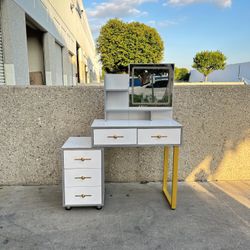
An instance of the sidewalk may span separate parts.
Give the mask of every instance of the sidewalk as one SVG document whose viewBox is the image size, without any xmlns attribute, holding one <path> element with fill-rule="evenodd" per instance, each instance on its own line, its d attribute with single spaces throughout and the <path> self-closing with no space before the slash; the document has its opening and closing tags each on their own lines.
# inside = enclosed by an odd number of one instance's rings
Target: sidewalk
<svg viewBox="0 0 250 250">
<path fill-rule="evenodd" d="M 196 249 L 249 249 L 250 243 L 250 181 L 244 182 L 188 183 L 179 183 L 179 193 L 176 211 L 170 210 L 162 193 L 160 183 L 137 184 L 138 183 L 114 184 L 106 184 L 106 200 L 104 208 L 99 211 L 94 208 L 74 208 L 70 211 L 64 210 L 61 206 L 61 186 L 25 186 L 0 187 L 0 249 L 33 249 L 66 249 L 125 250 Z"/>
</svg>

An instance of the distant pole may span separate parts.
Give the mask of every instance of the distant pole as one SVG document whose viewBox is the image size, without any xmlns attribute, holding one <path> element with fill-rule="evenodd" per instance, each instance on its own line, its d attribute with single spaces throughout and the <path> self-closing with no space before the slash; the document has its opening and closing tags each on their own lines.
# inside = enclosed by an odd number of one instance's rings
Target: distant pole
<svg viewBox="0 0 250 250">
<path fill-rule="evenodd" d="M 240 81 L 241 69 L 241 65 L 239 63 L 238 72 L 238 78 Z"/>
<path fill-rule="evenodd" d="M 150 78 L 151 78 L 151 83 L 152 89 L 151 87 L 152 91 L 152 102 L 155 102 L 154 91 L 155 77 L 155 76 L 153 73 Z"/>
</svg>

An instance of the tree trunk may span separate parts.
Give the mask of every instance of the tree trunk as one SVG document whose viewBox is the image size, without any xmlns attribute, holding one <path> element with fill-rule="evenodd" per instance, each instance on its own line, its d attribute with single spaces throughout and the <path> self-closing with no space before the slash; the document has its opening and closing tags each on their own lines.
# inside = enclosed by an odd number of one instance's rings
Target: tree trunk
<svg viewBox="0 0 250 250">
<path fill-rule="evenodd" d="M 205 75 L 205 80 L 203 81 L 207 82 L 208 81 L 208 77 L 209 76 Z"/>
</svg>

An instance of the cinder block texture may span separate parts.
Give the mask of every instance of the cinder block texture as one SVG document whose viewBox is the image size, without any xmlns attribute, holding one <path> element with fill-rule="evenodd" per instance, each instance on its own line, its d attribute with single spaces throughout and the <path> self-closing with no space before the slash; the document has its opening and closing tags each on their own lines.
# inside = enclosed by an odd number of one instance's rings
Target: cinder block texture
<svg viewBox="0 0 250 250">
<path fill-rule="evenodd" d="M 0 185 L 7 185 L 56 184 L 61 182 L 61 173 L 62 155 L 60 149 L 65 140 L 70 136 L 87 136 L 91 134 L 90 126 L 93 120 L 104 116 L 103 97 L 103 88 L 98 86 L 78 87 L 59 87 L 35 86 L 26 87 L 4 86 L 0 88 Z M 179 180 L 191 181 L 196 180 L 202 181 L 209 180 L 250 180 L 250 86 L 179 86 L 174 88 L 174 118 L 184 125 L 183 144 L 180 151 Z M 143 181 L 158 181 L 162 179 L 163 152 L 162 147 L 150 147 L 148 148 L 119 148 L 105 149 L 105 163 L 106 181 L 120 182 Z"/>
<path fill-rule="evenodd" d="M 189 181 L 198 180 L 202 181 L 209 180 L 250 180 L 250 86 L 212 86 L 206 85 L 204 86 L 182 86 L 175 88 L 174 101 L 174 118 L 184 125 L 183 147 L 181 148 L 180 169 L 179 173 L 180 179 Z"/>
<path fill-rule="evenodd" d="M 0 87 L 0 184 L 14 185 L 19 184 L 49 184 L 61 182 L 61 172 L 62 156 L 60 148 L 69 136 L 74 136 L 91 135 L 90 125 L 94 119 L 103 117 L 103 89 L 99 87 L 54 87 L 39 86 L 35 87 Z"/>
</svg>

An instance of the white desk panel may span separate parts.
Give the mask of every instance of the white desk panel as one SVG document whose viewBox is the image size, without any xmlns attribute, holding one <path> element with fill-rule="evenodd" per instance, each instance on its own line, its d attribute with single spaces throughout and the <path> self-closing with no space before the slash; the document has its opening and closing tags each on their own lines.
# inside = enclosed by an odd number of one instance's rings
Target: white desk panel
<svg viewBox="0 0 250 250">
<path fill-rule="evenodd" d="M 92 124 L 92 128 L 139 128 L 149 128 L 168 127 L 168 128 L 175 127 L 180 128 L 183 126 L 182 125 L 174 120 L 170 119 L 164 120 L 119 120 L 112 120 L 96 119 Z"/>
<path fill-rule="evenodd" d="M 92 144 L 91 137 L 70 137 L 64 144 L 62 147 L 62 149 L 69 149 L 86 148 L 84 149 L 92 148 Z"/>
</svg>

